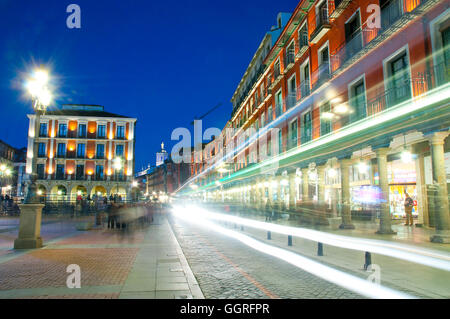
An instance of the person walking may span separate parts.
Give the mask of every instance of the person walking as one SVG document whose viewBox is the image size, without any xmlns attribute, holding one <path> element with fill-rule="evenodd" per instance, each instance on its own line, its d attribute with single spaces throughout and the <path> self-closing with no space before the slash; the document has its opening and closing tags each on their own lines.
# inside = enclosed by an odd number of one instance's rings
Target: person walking
<svg viewBox="0 0 450 319">
<path fill-rule="evenodd" d="M 265 207 L 265 222 L 273 220 L 272 219 L 273 211 L 273 207 L 272 207 L 270 199 L 267 199 L 267 201 Z"/>
<path fill-rule="evenodd" d="M 405 202 L 404 204 L 406 217 L 406 221 L 405 226 L 413 226 L 414 224 L 413 219 L 412 210 L 414 206 L 414 201 L 409 195 L 406 191 L 405 193 Z"/>
</svg>

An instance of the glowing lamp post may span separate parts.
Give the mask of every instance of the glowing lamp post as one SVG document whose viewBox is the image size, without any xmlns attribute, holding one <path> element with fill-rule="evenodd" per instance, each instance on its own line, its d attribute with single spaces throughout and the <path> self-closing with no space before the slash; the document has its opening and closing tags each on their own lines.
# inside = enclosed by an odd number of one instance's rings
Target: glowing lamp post
<svg viewBox="0 0 450 319">
<path fill-rule="evenodd" d="M 35 203 L 39 203 L 39 198 L 37 195 L 36 179 L 37 180 L 36 164 L 38 145 L 38 141 L 41 115 L 44 114 L 52 99 L 52 95 L 49 90 L 47 84 L 48 84 L 49 76 L 47 70 L 39 69 L 32 74 L 26 83 L 25 87 L 30 95 L 32 100 L 32 105 L 35 112 L 34 136 L 34 141 L 33 152 L 31 162 L 30 182 L 28 186 L 27 194 L 25 199 L 25 203 L 30 204 Z"/>
<path fill-rule="evenodd" d="M 32 105 L 35 112 L 34 135 L 31 131 L 30 137 L 34 138 L 33 152 L 29 156 L 31 159 L 31 164 L 30 179 L 24 204 L 20 205 L 20 221 L 18 238 L 14 242 L 14 249 L 33 249 L 42 247 L 43 243 L 40 233 L 43 205 L 39 203 L 39 192 L 36 185 L 37 175 L 36 165 L 38 149 L 38 142 L 40 127 L 40 116 L 44 114 L 52 99 L 52 96 L 47 86 L 49 78 L 48 72 L 41 69 L 35 71 L 30 77 L 25 85 L 25 87 L 30 95 L 32 100 Z"/>
</svg>

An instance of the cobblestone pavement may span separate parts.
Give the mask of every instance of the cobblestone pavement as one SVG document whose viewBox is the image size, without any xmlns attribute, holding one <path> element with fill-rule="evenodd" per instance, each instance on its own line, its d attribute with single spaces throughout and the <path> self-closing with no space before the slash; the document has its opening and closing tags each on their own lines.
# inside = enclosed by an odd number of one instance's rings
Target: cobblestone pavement
<svg viewBox="0 0 450 319">
<path fill-rule="evenodd" d="M 323 280 L 274 257 L 258 252 L 235 240 L 220 234 L 213 233 L 207 229 L 190 224 L 175 218 L 170 218 L 171 224 L 174 231 L 192 270 L 201 288 L 205 298 L 222 299 L 231 299 L 235 298 L 254 299 L 283 298 L 283 299 L 316 298 L 326 299 L 331 298 L 364 298 L 352 292 Z"/>
<path fill-rule="evenodd" d="M 124 229 L 110 230 L 100 226 L 88 231 L 77 231 L 78 220 L 59 221 L 42 225 L 42 236 L 44 240 L 44 247 L 33 250 L 12 250 L 14 240 L 17 236 L 17 228 L 0 234 L 0 299 L 8 298 L 27 299 L 114 299 L 121 298 L 156 299 L 187 298 L 202 299 L 203 296 L 165 217 L 157 215 L 151 225 L 132 225 Z M 67 265 L 79 265 L 81 273 L 81 288 L 73 289 L 67 287 Z"/>
</svg>

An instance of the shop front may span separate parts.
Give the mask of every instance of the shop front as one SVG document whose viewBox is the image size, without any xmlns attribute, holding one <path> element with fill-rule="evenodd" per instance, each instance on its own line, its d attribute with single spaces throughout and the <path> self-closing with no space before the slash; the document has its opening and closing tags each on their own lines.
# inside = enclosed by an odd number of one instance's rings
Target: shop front
<svg viewBox="0 0 450 319">
<path fill-rule="evenodd" d="M 407 163 L 400 160 L 395 160 L 388 163 L 389 196 L 389 202 L 390 212 L 394 220 L 403 219 L 406 217 L 404 205 L 407 193 L 414 201 L 414 205 L 412 213 L 415 220 L 419 217 L 417 185 L 416 165 L 414 161 Z"/>
</svg>

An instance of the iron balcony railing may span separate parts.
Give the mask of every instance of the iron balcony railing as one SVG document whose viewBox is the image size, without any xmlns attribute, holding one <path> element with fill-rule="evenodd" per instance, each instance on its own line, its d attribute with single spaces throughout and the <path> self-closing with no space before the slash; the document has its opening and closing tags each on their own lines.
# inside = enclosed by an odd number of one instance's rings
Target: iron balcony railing
<svg viewBox="0 0 450 319">
<path fill-rule="evenodd" d="M 316 13 L 316 17 L 314 30 L 311 34 L 310 41 L 313 42 L 312 40 L 317 36 L 323 27 L 330 24 L 329 19 L 328 13 L 328 9 L 325 4 L 325 6 L 321 7 Z"/>
<path fill-rule="evenodd" d="M 414 96 L 418 96 L 423 94 L 430 90 L 450 82 L 450 63 L 444 61 L 423 72 L 416 73 L 411 77 L 406 77 L 404 81 L 395 85 L 391 85 L 392 81 L 388 80 L 388 89 L 378 93 L 377 96 L 367 101 L 367 115 L 372 115 L 382 111 L 410 99 Z"/>
<path fill-rule="evenodd" d="M 276 117 L 278 118 L 283 112 L 283 104 L 281 103 L 276 103 L 275 108 Z"/>
<path fill-rule="evenodd" d="M 331 53 L 332 72 L 334 72 L 341 68 L 345 63 L 353 58 L 364 48 L 371 42 L 382 34 L 399 20 L 402 16 L 402 0 L 392 0 L 381 6 L 381 30 L 365 24 L 362 25 L 360 29 L 353 34 L 350 39 L 342 43 L 336 50 Z M 420 4 L 426 2 L 426 0 L 421 0 L 408 10 L 413 11 Z"/>
<path fill-rule="evenodd" d="M 286 100 L 286 108 L 287 110 L 295 106 L 298 100 L 297 96 L 297 92 L 291 92 L 287 95 Z"/>
<path fill-rule="evenodd" d="M 401 17 L 402 13 L 402 0 L 392 0 L 388 2 L 382 7 L 381 8 L 381 24 L 382 30 L 384 30 L 388 28 L 393 24 Z"/>
<path fill-rule="evenodd" d="M 331 79 L 331 75 L 330 70 L 330 66 L 329 62 L 324 62 L 315 70 L 311 75 L 313 86 L 313 90 L 317 89 L 319 87 L 324 83 Z"/>
<path fill-rule="evenodd" d="M 281 70 L 279 62 L 278 64 L 277 62 L 274 66 L 274 81 L 275 81 L 279 78 L 281 74 Z"/>
<path fill-rule="evenodd" d="M 306 30 L 302 29 L 299 34 L 298 44 L 299 50 L 304 47 L 308 47 L 309 43 L 308 42 L 308 34 Z"/>
<path fill-rule="evenodd" d="M 302 99 L 310 95 L 310 83 L 309 79 L 307 79 L 301 83 L 300 86 L 300 90 L 301 96 L 300 98 Z"/>
<path fill-rule="evenodd" d="M 334 54 L 331 55 L 332 67 L 332 72 L 334 72 L 337 68 L 345 63 L 349 59 L 357 53 L 363 48 L 363 42 L 362 33 L 359 29 L 353 34 L 351 35 L 349 39 L 345 42 L 336 50 Z"/>
<path fill-rule="evenodd" d="M 290 48 L 286 50 L 284 58 L 285 64 L 285 69 L 292 64 L 296 63 L 295 62 L 295 45 L 294 47 L 290 47 Z"/>
</svg>

